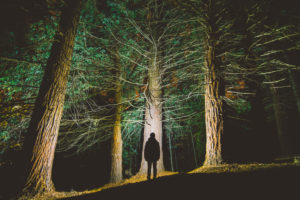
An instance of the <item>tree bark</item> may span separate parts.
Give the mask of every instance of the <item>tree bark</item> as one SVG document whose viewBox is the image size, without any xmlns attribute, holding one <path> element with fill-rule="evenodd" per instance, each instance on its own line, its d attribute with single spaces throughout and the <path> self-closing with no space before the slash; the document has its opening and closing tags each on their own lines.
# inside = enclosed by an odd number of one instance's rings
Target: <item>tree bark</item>
<svg viewBox="0 0 300 200">
<path fill-rule="evenodd" d="M 148 72 L 148 92 L 145 111 L 145 117 L 144 136 L 143 145 L 142 158 L 141 167 L 138 173 L 146 174 L 147 170 L 147 163 L 144 157 L 144 149 L 146 141 L 149 139 L 151 132 L 154 132 L 156 140 L 159 142 L 160 148 L 160 157 L 157 163 L 157 173 L 164 171 L 163 159 L 162 144 L 162 138 L 163 134 L 162 129 L 162 102 L 161 97 L 162 93 L 160 69 L 158 59 L 158 50 L 154 48 L 152 63 L 149 67 Z"/>
<path fill-rule="evenodd" d="M 24 144 L 24 151 L 28 154 L 24 157 L 29 160 L 26 176 L 27 177 L 25 186 L 22 192 L 34 195 L 39 193 L 52 192 L 55 190 L 52 181 L 52 168 L 59 128 L 60 122 L 62 114 L 65 96 L 67 79 L 70 69 L 75 37 L 80 15 L 81 0 L 65 0 L 65 7 L 62 13 L 58 31 L 57 32 L 55 38 L 47 64 L 34 109 Z"/>
<path fill-rule="evenodd" d="M 112 145 L 111 156 L 112 154 L 111 169 L 111 174 L 110 181 L 111 183 L 115 183 L 119 182 L 123 179 L 122 172 L 122 146 L 123 148 L 122 142 L 121 127 L 122 99 L 122 94 L 121 69 L 121 65 L 119 55 L 115 54 L 113 54 L 114 61 L 116 66 L 116 84 L 115 99 L 117 107 L 116 110 L 115 116 L 115 120 L 113 132 Z"/>
<path fill-rule="evenodd" d="M 171 134 L 168 134 L 169 145 L 170 159 L 171 171 L 174 171 L 173 154 L 172 151 L 172 147 Z"/>
<path fill-rule="evenodd" d="M 207 38 L 215 38 L 215 40 L 211 39 L 207 39 L 207 48 L 205 60 L 205 97 L 205 111 L 206 133 L 206 152 L 204 164 L 206 166 L 223 164 L 222 152 L 223 148 L 222 144 L 223 132 L 223 101 L 222 96 L 224 96 L 225 90 L 224 81 L 222 77 L 222 71 L 220 68 L 220 63 L 217 59 L 215 55 L 215 51 L 217 38 L 213 37 L 215 36 L 213 32 L 209 33 L 209 31 Z M 207 30 L 215 30 L 208 26 Z"/>
<path fill-rule="evenodd" d="M 165 32 L 165 24 L 163 18 L 165 3 L 160 0 L 154 0 L 147 3 L 145 9 L 147 13 L 146 18 L 147 34 L 149 34 L 151 41 L 150 45 L 151 45 L 149 64 L 148 71 L 147 90 L 145 108 L 144 135 L 143 139 L 142 154 L 141 164 L 138 174 L 147 174 L 147 163 L 144 157 L 144 151 L 145 145 L 150 136 L 150 133 L 154 132 L 156 140 L 159 142 L 160 150 L 160 157 L 157 163 L 157 173 L 164 171 L 163 159 L 162 144 L 162 99 L 161 100 L 162 92 L 161 79 L 163 75 L 161 73 L 161 60 L 162 50 L 160 46 L 163 42 L 162 36 Z"/>
<path fill-rule="evenodd" d="M 206 50 L 204 67 L 205 69 L 205 111 L 206 133 L 206 152 L 204 165 L 208 166 L 213 165 L 218 165 L 223 163 L 223 146 L 222 144 L 224 128 L 223 111 L 223 97 L 225 93 L 225 89 L 223 76 L 220 58 L 217 58 L 216 50 L 219 48 L 217 46 L 220 41 L 220 35 L 222 31 L 219 25 L 222 21 L 224 16 L 220 15 L 219 11 L 223 10 L 224 2 L 220 1 L 207 0 L 199 1 L 187 1 L 174 0 L 170 1 L 176 6 L 180 6 L 189 12 L 191 12 L 199 18 L 199 23 L 203 28 L 205 33 L 204 38 L 205 36 L 204 46 Z"/>
</svg>

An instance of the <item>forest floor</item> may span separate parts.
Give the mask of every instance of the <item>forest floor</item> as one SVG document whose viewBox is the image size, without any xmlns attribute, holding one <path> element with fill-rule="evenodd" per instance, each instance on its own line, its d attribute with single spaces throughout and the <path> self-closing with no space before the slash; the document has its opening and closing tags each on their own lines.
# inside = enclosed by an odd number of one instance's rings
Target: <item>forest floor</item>
<svg viewBox="0 0 300 200">
<path fill-rule="evenodd" d="M 221 198 L 250 199 L 299 199 L 300 167 L 300 163 L 271 163 L 267 164 L 261 163 L 254 163 L 250 164 L 228 164 L 212 167 L 201 167 L 192 171 L 185 173 L 164 172 L 159 174 L 157 180 L 147 181 L 145 176 L 134 176 L 117 184 L 108 184 L 96 189 L 79 192 L 74 191 L 70 192 L 57 192 L 48 197 L 42 198 L 49 200 L 91 200 L 120 199 L 120 197 L 123 199 L 162 199 L 162 197 L 188 200 L 189 199 L 209 197 L 209 199 Z M 298 198 L 293 196 L 298 194 Z"/>
</svg>

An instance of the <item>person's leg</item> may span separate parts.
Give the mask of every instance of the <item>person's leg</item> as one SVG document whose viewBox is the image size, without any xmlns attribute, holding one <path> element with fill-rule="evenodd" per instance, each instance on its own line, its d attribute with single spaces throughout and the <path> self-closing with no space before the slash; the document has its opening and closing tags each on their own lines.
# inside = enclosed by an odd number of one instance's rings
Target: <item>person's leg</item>
<svg viewBox="0 0 300 200">
<path fill-rule="evenodd" d="M 153 162 L 153 179 L 155 179 L 157 175 L 157 162 Z"/>
<path fill-rule="evenodd" d="M 151 164 L 153 163 L 148 161 L 147 163 L 148 165 L 147 178 L 149 181 L 151 177 Z"/>
</svg>

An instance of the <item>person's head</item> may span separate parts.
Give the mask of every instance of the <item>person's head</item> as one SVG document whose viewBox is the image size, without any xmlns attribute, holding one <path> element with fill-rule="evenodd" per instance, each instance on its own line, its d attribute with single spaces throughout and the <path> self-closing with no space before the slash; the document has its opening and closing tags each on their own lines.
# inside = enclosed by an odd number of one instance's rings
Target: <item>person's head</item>
<svg viewBox="0 0 300 200">
<path fill-rule="evenodd" d="M 150 135 L 151 138 L 155 138 L 155 133 L 153 131 Z"/>
</svg>

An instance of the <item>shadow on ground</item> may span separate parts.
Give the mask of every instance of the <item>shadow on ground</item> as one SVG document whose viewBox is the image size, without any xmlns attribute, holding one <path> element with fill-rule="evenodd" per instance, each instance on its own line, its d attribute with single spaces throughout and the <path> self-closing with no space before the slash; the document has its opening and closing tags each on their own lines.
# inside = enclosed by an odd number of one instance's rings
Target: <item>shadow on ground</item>
<svg viewBox="0 0 300 200">
<path fill-rule="evenodd" d="M 93 193 L 75 197 L 63 198 L 63 200 L 86 200 L 115 199 L 119 198 L 126 199 L 162 199 L 161 196 L 169 199 L 173 198 L 186 200 L 205 197 L 209 197 L 209 199 L 216 198 L 262 199 L 263 198 L 270 199 L 274 198 L 279 199 L 297 199 L 299 195 L 300 171 L 300 167 L 292 167 L 273 169 L 267 169 L 249 172 L 208 174 L 203 173 L 193 174 L 181 174 L 163 177 L 161 177 L 153 181 L 146 181 L 108 189 Z"/>
</svg>

